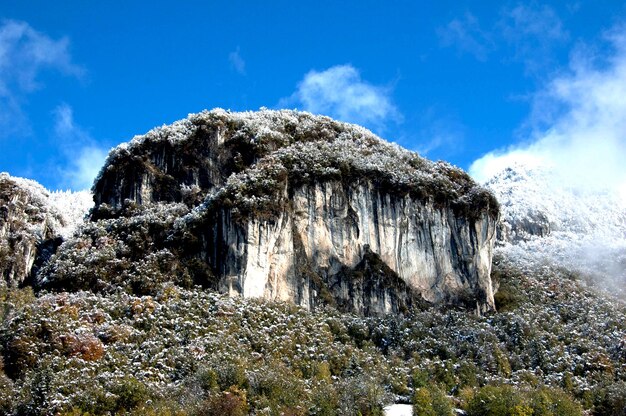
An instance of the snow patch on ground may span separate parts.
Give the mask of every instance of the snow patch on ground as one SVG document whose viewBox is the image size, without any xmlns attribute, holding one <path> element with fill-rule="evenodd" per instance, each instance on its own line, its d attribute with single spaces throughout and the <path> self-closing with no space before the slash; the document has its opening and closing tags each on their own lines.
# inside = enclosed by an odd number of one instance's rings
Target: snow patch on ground
<svg viewBox="0 0 626 416">
<path fill-rule="evenodd" d="M 408 404 L 395 404 L 384 407 L 384 416 L 413 416 L 413 411 L 412 406 Z"/>
</svg>

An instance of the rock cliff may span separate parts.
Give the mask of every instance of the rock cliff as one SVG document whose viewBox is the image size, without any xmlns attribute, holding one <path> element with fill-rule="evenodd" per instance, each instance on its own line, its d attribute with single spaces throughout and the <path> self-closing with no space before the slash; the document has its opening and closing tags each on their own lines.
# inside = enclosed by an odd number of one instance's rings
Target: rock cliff
<svg viewBox="0 0 626 416">
<path fill-rule="evenodd" d="M 323 303 L 367 314 L 400 312 L 422 301 L 463 303 L 481 312 L 494 308 L 490 269 L 499 205 L 490 193 L 476 185 L 464 172 L 443 162 L 433 163 L 386 141 L 359 127 L 300 112 L 263 110 L 255 113 L 233 113 L 215 110 L 192 115 L 184 120 L 154 130 L 112 151 L 93 188 L 95 204 L 91 223 L 76 240 L 66 243 L 40 276 L 41 285 L 64 287 L 83 281 L 86 286 L 107 289 L 107 276 L 77 278 L 76 265 L 95 261 L 102 268 L 111 267 L 117 270 L 116 284 L 132 284 L 130 289 L 151 292 L 141 275 L 148 275 L 131 263 L 153 261 L 145 267 L 155 275 L 184 284 L 203 284 L 234 295 L 291 301 L 309 308 Z"/>
<path fill-rule="evenodd" d="M 77 224 L 77 218 L 85 215 L 87 210 L 86 205 L 91 203 L 91 197 L 84 193 L 51 193 L 34 181 L 21 178 L 12 177 L 6 173 L 0 173 L 0 274 L 2 283 L 11 286 L 18 286 L 28 282 L 38 270 L 52 255 L 65 237 L 72 233 Z M 72 208 L 59 206 L 62 201 L 70 201 Z"/>
</svg>

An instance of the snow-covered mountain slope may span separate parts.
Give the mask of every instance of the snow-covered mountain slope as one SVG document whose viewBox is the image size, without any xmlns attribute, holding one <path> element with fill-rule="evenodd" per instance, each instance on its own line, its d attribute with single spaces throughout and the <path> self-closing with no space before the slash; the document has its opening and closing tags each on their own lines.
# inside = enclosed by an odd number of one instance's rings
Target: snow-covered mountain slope
<svg viewBox="0 0 626 416">
<path fill-rule="evenodd" d="M 63 218 L 63 223 L 59 230 L 59 234 L 65 239 L 72 235 L 79 225 L 83 223 L 87 214 L 94 204 L 93 199 L 93 194 L 88 191 L 85 190 L 81 191 L 54 191 L 49 193 L 49 202 L 60 214 Z"/>
<path fill-rule="evenodd" d="M 62 241 L 71 235 L 83 220 L 93 203 L 90 192 L 50 192 L 35 181 L 11 176 L 6 173 L 0 173 L 0 274 L 4 283 L 11 285 L 19 285 L 29 278 L 33 267 L 36 269 L 42 265 Z"/>
<path fill-rule="evenodd" d="M 499 251 L 520 265 L 527 267 L 541 263 L 557 266 L 584 275 L 599 286 L 612 291 L 621 291 L 626 278 L 626 203 L 619 193 L 600 184 L 597 189 L 579 186 L 561 179 L 557 173 L 545 166 L 518 163 L 500 171 L 484 184 L 493 192 L 501 205 L 501 222 L 498 232 Z"/>
</svg>

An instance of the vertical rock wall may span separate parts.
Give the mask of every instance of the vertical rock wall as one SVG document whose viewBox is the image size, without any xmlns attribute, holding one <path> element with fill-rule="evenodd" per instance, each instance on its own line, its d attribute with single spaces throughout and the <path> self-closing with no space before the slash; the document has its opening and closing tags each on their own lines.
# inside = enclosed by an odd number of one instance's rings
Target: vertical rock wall
<svg viewBox="0 0 626 416">
<path fill-rule="evenodd" d="M 490 271 L 496 221 L 486 211 L 475 220 L 458 217 L 450 208 L 412 200 L 409 196 L 399 197 L 381 192 L 368 181 L 348 186 L 338 182 L 323 182 L 295 189 L 289 197 L 289 207 L 278 218 L 271 220 L 253 219 L 243 224 L 232 221 L 228 211 L 222 211 L 216 224 L 205 237 L 212 249 L 207 253 L 208 260 L 220 276 L 222 290 L 243 296 L 292 301 L 305 306 L 314 306 L 325 291 L 340 303 L 349 304 L 348 309 L 364 312 L 387 313 L 396 311 L 410 303 L 411 294 L 418 295 L 431 302 L 474 302 L 479 313 L 494 308 Z M 376 258 L 378 266 L 374 274 L 385 276 L 391 292 L 382 285 L 368 290 L 354 288 L 353 281 L 367 261 L 371 264 Z"/>
</svg>

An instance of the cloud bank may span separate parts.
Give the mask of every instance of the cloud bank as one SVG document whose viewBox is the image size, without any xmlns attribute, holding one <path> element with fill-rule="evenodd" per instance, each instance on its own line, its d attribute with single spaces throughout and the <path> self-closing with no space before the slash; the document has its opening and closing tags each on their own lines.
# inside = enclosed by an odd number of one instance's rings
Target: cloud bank
<svg viewBox="0 0 626 416">
<path fill-rule="evenodd" d="M 603 188 L 623 190 L 626 179 L 626 27 L 622 26 L 605 35 L 612 51 L 609 59 L 599 63 L 592 48 L 579 49 L 573 56 L 568 70 L 548 83 L 545 89 L 537 93 L 534 98 L 534 109 L 528 123 L 532 128 L 528 141 L 524 144 L 486 154 L 471 165 L 470 174 L 479 181 L 483 182 L 503 168 L 514 163 L 535 164 L 552 167 L 558 180 L 574 188 L 596 189 Z"/>
<path fill-rule="evenodd" d="M 391 98 L 391 90 L 385 87 L 373 85 L 363 80 L 358 70 L 350 65 L 337 65 L 322 71 L 310 70 L 299 84 L 296 91 L 288 98 L 281 100 L 279 107 L 296 106 L 312 113 L 327 115 L 340 120 L 364 125 L 379 130 L 384 130 L 386 123 L 391 122 L 397 122 L 402 118 Z"/>
<path fill-rule="evenodd" d="M 46 70 L 54 70 L 69 76 L 80 77 L 83 73 L 83 69 L 74 63 L 69 52 L 69 40 L 65 38 L 55 40 L 35 30 L 28 23 L 12 20 L 1 20 L 0 25 L 0 136 L 7 136 L 19 130 L 23 130 L 28 128 L 27 118 L 22 109 L 24 98 L 43 86 L 39 79 L 41 73 Z"/>
</svg>

